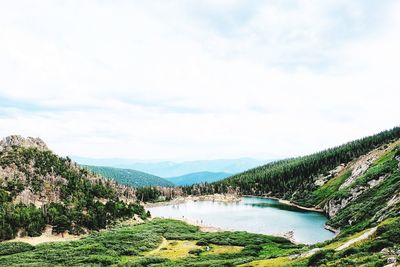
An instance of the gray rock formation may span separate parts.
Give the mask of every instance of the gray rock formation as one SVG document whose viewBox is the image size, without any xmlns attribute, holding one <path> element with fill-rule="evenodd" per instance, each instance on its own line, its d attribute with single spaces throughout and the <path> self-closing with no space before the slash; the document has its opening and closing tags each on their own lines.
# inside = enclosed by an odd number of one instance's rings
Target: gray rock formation
<svg viewBox="0 0 400 267">
<path fill-rule="evenodd" d="M 328 181 L 333 178 L 345 168 L 346 166 L 345 164 L 341 164 L 334 169 L 329 171 L 327 175 L 322 175 L 324 174 L 319 175 L 315 181 L 314 182 L 315 185 L 317 186 L 321 186 L 325 184 Z"/>
<path fill-rule="evenodd" d="M 349 186 L 359 177 L 364 174 L 377 157 L 375 153 L 370 153 L 360 158 L 355 164 L 350 177 L 346 179 L 346 181 L 340 186 L 339 190 L 345 188 Z"/>
<path fill-rule="evenodd" d="M 47 203 L 54 202 L 58 203 L 61 202 L 61 186 L 68 184 L 67 178 L 54 173 L 53 168 L 49 172 L 44 174 L 39 171 L 35 165 L 35 158 L 28 161 L 21 161 L 22 166 L 18 166 L 14 163 L 6 164 L 0 167 L 0 186 L 6 187 L 10 184 L 17 184 L 23 187 L 23 190 L 17 193 L 13 200 L 14 203 L 33 204 L 38 207 L 40 207 Z M 14 149 L 14 147 L 35 148 L 41 151 L 45 151 L 49 150 L 46 144 L 39 138 L 35 138 L 29 137 L 25 138 L 19 135 L 11 135 L 0 140 L 0 154 L 6 154 Z M 107 186 L 113 188 L 116 192 L 121 200 L 130 203 L 136 201 L 135 188 L 130 187 L 118 184 L 114 181 L 106 179 L 98 175 L 89 173 L 84 176 L 88 181 L 94 184 L 102 182 L 107 184 Z M 42 188 L 34 190 L 30 182 L 33 176 L 40 184 Z M 79 173 L 81 168 L 73 161 L 68 161 L 69 167 Z"/>
<path fill-rule="evenodd" d="M 37 138 L 29 137 L 25 138 L 19 135 L 12 135 L 4 138 L 0 141 L 0 151 L 2 151 L 8 148 L 9 147 L 15 146 L 19 146 L 27 148 L 36 148 L 42 150 L 48 150 L 48 148 L 44 141 L 39 138 Z"/>
<path fill-rule="evenodd" d="M 340 210 L 344 208 L 351 202 L 355 200 L 362 194 L 368 190 L 379 185 L 380 184 L 388 177 L 386 176 L 382 176 L 377 179 L 372 180 L 368 182 L 364 185 L 358 186 L 349 190 L 349 194 L 347 197 L 339 198 L 334 198 L 330 200 L 325 204 L 324 208 L 325 212 L 329 215 L 330 218 L 336 215 Z"/>
</svg>

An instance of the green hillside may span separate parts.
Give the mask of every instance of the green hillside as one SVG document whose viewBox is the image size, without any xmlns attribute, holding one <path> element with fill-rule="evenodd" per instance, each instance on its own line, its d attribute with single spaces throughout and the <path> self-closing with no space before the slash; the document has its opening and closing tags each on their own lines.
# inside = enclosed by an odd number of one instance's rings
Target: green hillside
<svg viewBox="0 0 400 267">
<path fill-rule="evenodd" d="M 380 266 L 394 258 L 400 257 L 400 241 L 399 237 L 400 207 L 400 127 L 397 128 L 351 142 L 338 147 L 319 152 L 308 156 L 280 161 L 268 164 L 208 185 L 196 185 L 185 188 L 186 192 L 201 194 L 235 192 L 242 194 L 276 197 L 284 199 L 303 206 L 319 208 L 329 217 L 327 225 L 339 233 L 335 239 L 326 242 L 317 246 L 320 251 L 309 258 L 308 266 L 357 266 L 368 263 L 364 266 Z M 351 245 L 348 249 L 339 249 L 346 241 L 362 237 L 368 233 L 372 233 L 355 245 Z M 283 260 L 290 266 L 289 262 L 295 263 L 287 259 Z M 382 253 L 383 248 L 388 253 Z"/>
<path fill-rule="evenodd" d="M 77 234 L 103 229 L 121 219 L 131 218 L 136 214 L 143 218 L 147 216 L 143 207 L 133 203 L 136 199 L 134 190 L 122 187 L 115 183 L 92 175 L 87 170 L 77 166 L 67 158 L 61 158 L 54 154 L 44 145 L 39 149 L 36 144 L 29 144 L 33 139 L 24 139 L 18 136 L 12 136 L 7 139 L 12 144 L 20 142 L 21 145 L 0 144 L 0 241 L 14 238 L 18 235 L 40 236 L 46 225 L 52 225 L 54 234 L 66 232 Z"/>
<path fill-rule="evenodd" d="M 216 182 L 208 186 L 207 191 L 211 188 L 216 192 L 227 192 L 229 187 L 237 189 L 243 194 L 263 195 L 267 194 L 282 198 L 289 199 L 305 206 L 311 206 L 319 204 L 321 191 L 311 194 L 309 194 L 318 188 L 314 183 L 318 175 L 329 175 L 329 172 L 342 164 L 348 164 L 353 160 L 369 152 L 374 149 L 384 146 L 400 138 L 400 127 L 396 127 L 391 130 L 385 131 L 375 135 L 367 137 L 333 148 L 329 149 L 307 156 L 297 158 L 282 160 L 270 163 L 230 177 L 221 181 Z M 329 194 L 323 197 L 328 198 Z"/>
<path fill-rule="evenodd" d="M 112 179 L 121 184 L 136 187 L 161 186 L 166 187 L 170 187 L 175 185 L 171 182 L 166 180 L 160 177 L 143 172 L 138 171 L 130 169 L 115 168 L 111 167 L 99 166 L 91 166 L 83 165 L 84 168 L 86 168 L 95 173 L 110 179 Z"/>
<path fill-rule="evenodd" d="M 28 263 L 34 266 L 186 266 L 297 266 L 397 266 L 388 264 L 400 261 L 400 128 L 390 130 L 308 156 L 275 162 L 211 184 L 200 184 L 167 190 L 179 189 L 189 194 L 232 193 L 259 195 L 283 198 L 298 204 L 318 208 L 330 218 L 326 224 L 338 233 L 332 240 L 312 245 L 296 245 L 283 238 L 242 232 L 202 232 L 198 227 L 174 220 L 155 219 L 136 225 L 117 225 L 108 230 L 90 234 L 78 241 L 44 244 L 33 246 L 26 243 L 0 243 L 0 266 L 23 266 Z M 67 159 L 59 158 L 50 152 L 17 147 L 1 152 L 0 164 L 3 175 L 1 195 L 3 211 L 0 218 L 6 227 L 1 228 L 3 237 L 9 227 L 14 227 L 11 232 L 23 229 L 30 235 L 40 235 L 40 222 L 48 222 L 61 232 L 64 228 L 64 219 L 67 218 L 67 230 L 74 232 L 78 227 L 97 229 L 113 224 L 136 213 L 146 219 L 146 215 L 141 205 L 127 205 L 117 199 L 127 194 L 117 184 L 94 177 L 86 170 L 77 167 Z M 11 201 L 21 197 L 21 192 L 28 188 L 42 197 L 47 197 L 48 204 L 57 190 L 57 186 L 61 186 L 61 201 L 39 208 L 15 205 Z M 166 189 L 144 187 L 139 189 L 153 193 Z M 10 173 L 19 183 L 14 184 L 12 179 L 5 179 L 4 173 Z M 17 210 L 16 216 L 10 216 L 10 210 Z M 104 205 L 98 199 L 109 201 Z M 15 172 L 8 172 L 11 167 Z M 27 174 L 20 177 L 20 173 Z"/>
<path fill-rule="evenodd" d="M 57 243 L 32 246 L 25 243 L 0 243 L 0 266 L 22 266 L 28 263 L 32 266 L 48 266 L 52 265 L 65 266 L 134 266 L 138 267 L 155 266 L 215 266 L 232 266 L 253 260 L 259 254 L 275 257 L 303 250 L 303 246 L 293 244 L 284 238 L 241 232 L 231 232 L 209 233 L 202 232 L 196 227 L 180 221 L 157 219 L 147 223 L 135 226 L 118 227 L 112 230 L 93 234 L 79 241 Z"/>
<path fill-rule="evenodd" d="M 225 178 L 231 176 L 231 174 L 223 172 L 209 172 L 206 171 L 202 172 L 191 173 L 184 175 L 175 177 L 171 177 L 165 178 L 167 180 L 171 182 L 176 185 L 181 186 L 191 185 L 201 183 L 211 183 Z"/>
</svg>

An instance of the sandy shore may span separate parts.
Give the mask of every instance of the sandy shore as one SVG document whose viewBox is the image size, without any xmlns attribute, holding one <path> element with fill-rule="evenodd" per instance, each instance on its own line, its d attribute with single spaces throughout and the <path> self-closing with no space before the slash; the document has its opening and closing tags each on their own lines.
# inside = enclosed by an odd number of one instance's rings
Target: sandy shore
<svg viewBox="0 0 400 267">
<path fill-rule="evenodd" d="M 158 202 L 154 203 L 143 203 L 143 206 L 146 208 L 156 207 L 163 206 L 181 204 L 188 201 L 208 201 L 223 202 L 227 203 L 232 202 L 239 202 L 241 199 L 241 197 L 237 195 L 229 194 L 216 194 L 212 195 L 208 195 L 194 196 L 191 195 L 183 197 L 181 196 L 173 199 L 169 201 Z"/>
<path fill-rule="evenodd" d="M 231 231 L 222 228 L 206 225 L 196 221 L 185 218 L 178 218 L 160 217 L 155 217 L 151 219 L 153 219 L 157 218 L 166 219 L 170 219 L 182 221 L 190 225 L 196 226 L 200 228 L 198 229 L 203 232 L 218 232 Z"/>
<path fill-rule="evenodd" d="M 46 226 L 45 230 L 41 236 L 35 237 L 28 237 L 30 236 L 22 237 L 18 237 L 14 239 L 5 241 L 3 242 L 23 242 L 28 243 L 32 245 L 36 245 L 44 243 L 55 242 L 60 242 L 77 240 L 81 238 L 86 235 L 75 236 L 77 235 L 71 235 L 67 233 L 65 233 L 63 237 L 61 234 L 57 235 L 53 235 L 51 226 Z"/>
</svg>

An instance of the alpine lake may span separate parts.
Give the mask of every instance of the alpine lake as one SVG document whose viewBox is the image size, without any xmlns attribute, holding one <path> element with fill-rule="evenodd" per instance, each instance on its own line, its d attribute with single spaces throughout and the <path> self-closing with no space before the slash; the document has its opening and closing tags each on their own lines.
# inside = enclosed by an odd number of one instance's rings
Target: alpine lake
<svg viewBox="0 0 400 267">
<path fill-rule="evenodd" d="M 330 239 L 334 237 L 334 233 L 324 228 L 327 217 L 322 213 L 314 211 L 307 211 L 294 206 L 282 203 L 277 200 L 257 197 L 243 197 L 239 202 L 195 201 L 187 201 L 183 203 L 160 206 L 148 208 L 153 217 L 159 217 L 186 220 L 195 224 L 206 227 L 214 227 L 229 231 L 244 231 L 263 234 L 274 235 L 283 235 L 292 232 L 292 238 L 297 242 L 307 244 L 312 244 Z"/>
</svg>

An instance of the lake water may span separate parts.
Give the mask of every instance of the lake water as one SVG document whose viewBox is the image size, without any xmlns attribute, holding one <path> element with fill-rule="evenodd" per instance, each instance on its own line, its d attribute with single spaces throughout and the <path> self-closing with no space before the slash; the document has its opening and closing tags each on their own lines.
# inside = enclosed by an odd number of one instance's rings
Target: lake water
<svg viewBox="0 0 400 267">
<path fill-rule="evenodd" d="M 152 216 L 159 217 L 180 219 L 184 218 L 202 225 L 216 227 L 228 230 L 245 231 L 264 234 L 279 235 L 290 231 L 294 231 L 294 239 L 299 242 L 307 244 L 311 244 L 327 240 L 333 238 L 334 234 L 323 227 L 327 219 L 322 213 L 310 211 L 305 211 L 289 205 L 283 204 L 276 200 L 254 197 L 243 197 L 240 202 L 229 203 L 206 201 L 190 201 L 179 204 L 149 208 Z"/>
</svg>

